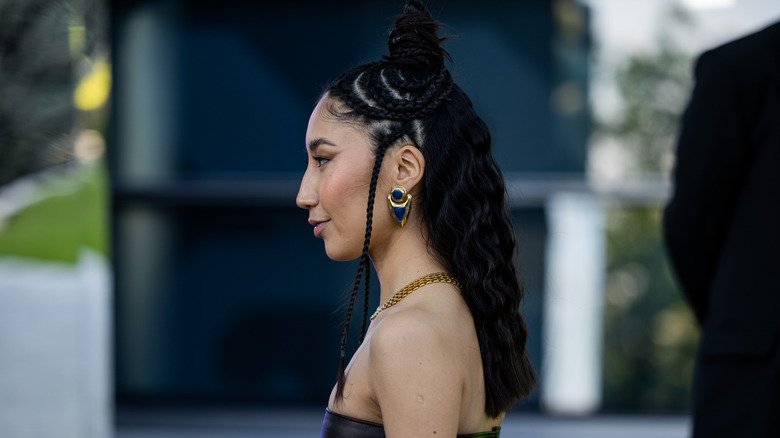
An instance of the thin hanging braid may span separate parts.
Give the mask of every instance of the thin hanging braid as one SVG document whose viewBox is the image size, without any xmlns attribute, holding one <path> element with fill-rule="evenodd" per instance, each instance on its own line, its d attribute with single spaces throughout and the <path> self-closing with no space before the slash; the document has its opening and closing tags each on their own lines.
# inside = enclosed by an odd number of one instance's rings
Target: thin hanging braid
<svg viewBox="0 0 780 438">
<path fill-rule="evenodd" d="M 364 303 L 360 342 L 364 341 L 367 325 L 370 288 L 370 271 L 368 251 L 372 229 L 372 221 L 376 187 L 382 162 L 387 149 L 403 137 L 420 140 L 418 131 L 414 136 L 411 120 L 418 120 L 435 112 L 453 89 L 453 80 L 443 61 L 450 56 L 439 44 L 445 39 L 436 35 L 439 25 L 419 1 L 409 0 L 406 5 L 403 14 L 395 21 L 388 43 L 389 54 L 380 61 L 356 67 L 342 74 L 327 90 L 328 95 L 340 100 L 352 110 L 347 115 L 369 124 L 378 121 L 391 121 L 390 125 L 379 123 L 374 126 L 373 134 L 376 147 L 376 156 L 369 188 L 365 237 L 363 248 L 346 315 L 340 345 L 340 362 L 337 376 L 336 403 L 342 401 L 345 378 L 346 346 L 348 330 L 361 281 L 365 275 Z M 410 141 L 420 147 L 415 140 Z"/>
<path fill-rule="evenodd" d="M 378 142 L 375 161 L 370 182 L 367 210 L 366 228 L 362 253 L 357 273 L 352 290 L 342 333 L 340 349 L 340 361 L 337 378 L 336 402 L 342 401 L 345 382 L 345 363 L 347 334 L 352 315 L 354 305 L 363 275 L 365 272 L 365 285 L 363 317 L 360 340 L 361 344 L 365 336 L 368 317 L 368 305 L 370 286 L 370 272 L 368 251 L 372 229 L 373 209 L 377 182 L 386 150 L 397 141 L 409 135 L 410 124 L 404 123 L 381 137 Z"/>
</svg>

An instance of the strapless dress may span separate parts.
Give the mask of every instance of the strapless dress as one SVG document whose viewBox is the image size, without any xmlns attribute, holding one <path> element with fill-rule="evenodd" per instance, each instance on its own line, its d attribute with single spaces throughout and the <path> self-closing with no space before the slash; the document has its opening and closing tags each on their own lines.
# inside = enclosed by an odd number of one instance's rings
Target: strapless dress
<svg viewBox="0 0 780 438">
<path fill-rule="evenodd" d="M 361 420 L 338 414 L 326 409 L 326 411 L 322 426 L 320 438 L 385 438 L 383 425 L 376 423 Z M 498 438 L 500 433 L 500 427 L 496 427 L 491 431 L 459 435 L 456 438 Z"/>
</svg>

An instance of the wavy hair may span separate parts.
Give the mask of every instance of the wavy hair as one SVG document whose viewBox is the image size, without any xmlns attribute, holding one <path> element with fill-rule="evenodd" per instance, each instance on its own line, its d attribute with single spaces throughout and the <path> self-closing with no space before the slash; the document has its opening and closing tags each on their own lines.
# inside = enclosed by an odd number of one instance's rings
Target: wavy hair
<svg viewBox="0 0 780 438">
<path fill-rule="evenodd" d="M 506 190 L 502 174 L 491 152 L 491 135 L 486 125 L 476 113 L 468 96 L 454 82 L 444 62 L 450 56 L 440 45 L 445 39 L 438 36 L 439 24 L 420 1 L 408 0 L 402 14 L 395 22 L 388 41 L 389 54 L 380 61 L 359 66 L 347 71 L 328 87 L 323 97 L 328 100 L 328 112 L 340 120 L 361 126 L 370 136 L 376 157 L 369 188 L 366 229 L 362 254 L 347 311 L 341 339 L 341 360 L 338 373 L 336 400 L 343 399 L 346 336 L 357 294 L 364 276 L 365 292 L 361 343 L 365 335 L 368 311 L 369 271 L 368 249 L 371 235 L 373 206 L 379 170 L 386 151 L 401 142 L 413 144 L 422 151 L 426 165 L 420 202 L 424 223 L 428 232 L 428 244 L 439 261 L 461 284 L 461 294 L 472 315 L 479 343 L 484 376 L 486 413 L 493 418 L 508 410 L 518 400 L 528 396 L 537 383 L 526 349 L 527 329 L 519 310 L 524 291 L 514 264 L 516 241 L 506 204 Z"/>
</svg>

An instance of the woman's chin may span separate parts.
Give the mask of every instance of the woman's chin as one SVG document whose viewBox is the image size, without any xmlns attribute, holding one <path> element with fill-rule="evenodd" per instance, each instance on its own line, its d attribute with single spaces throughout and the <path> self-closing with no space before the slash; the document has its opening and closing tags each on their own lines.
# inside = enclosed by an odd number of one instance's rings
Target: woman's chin
<svg viewBox="0 0 780 438">
<path fill-rule="evenodd" d="M 356 259 L 360 257 L 363 251 L 348 250 L 344 248 L 336 248 L 329 246 L 326 242 L 325 248 L 327 256 L 332 260 L 337 261 L 351 261 Z"/>
</svg>

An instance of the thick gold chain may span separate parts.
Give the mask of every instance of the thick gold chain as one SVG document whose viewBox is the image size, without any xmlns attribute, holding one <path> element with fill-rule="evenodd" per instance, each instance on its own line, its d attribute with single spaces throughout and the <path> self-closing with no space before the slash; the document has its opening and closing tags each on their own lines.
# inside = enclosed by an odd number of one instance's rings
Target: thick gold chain
<svg viewBox="0 0 780 438">
<path fill-rule="evenodd" d="M 383 304 L 379 306 L 370 319 L 374 320 L 376 316 L 384 310 L 391 307 L 401 301 L 402 299 L 416 290 L 426 285 L 434 283 L 449 283 L 454 285 L 459 288 L 461 287 L 457 280 L 449 274 L 444 272 L 433 273 L 428 274 L 413 281 L 401 289 L 391 297 Z"/>
</svg>

